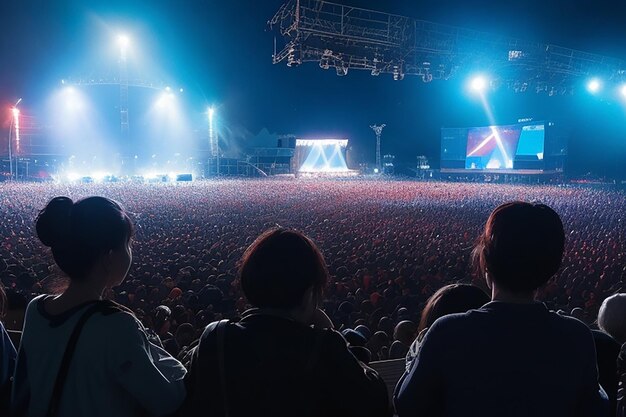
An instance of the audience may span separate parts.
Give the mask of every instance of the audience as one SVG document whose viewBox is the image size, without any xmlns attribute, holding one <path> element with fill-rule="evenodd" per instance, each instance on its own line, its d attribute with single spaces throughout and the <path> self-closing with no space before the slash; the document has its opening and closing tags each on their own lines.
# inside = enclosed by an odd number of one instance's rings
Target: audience
<svg viewBox="0 0 626 417">
<path fill-rule="evenodd" d="M 484 273 L 476 274 L 466 253 L 488 213 L 499 203 L 518 199 L 544 201 L 562 214 L 567 238 L 560 269 L 546 284 L 538 287 L 534 296 L 553 310 L 568 311 L 588 324 L 602 314 L 604 298 L 620 292 L 626 275 L 626 252 L 623 239 L 626 196 L 623 191 L 598 190 L 561 186 L 517 186 L 498 184 L 450 184 L 401 181 L 280 181 L 230 180 L 171 185 L 163 184 L 78 184 L 70 186 L 51 184 L 1 184 L 0 278 L 7 290 L 7 311 L 4 323 L 7 329 L 21 330 L 27 303 L 38 295 L 63 291 L 62 277 L 67 275 L 51 254 L 37 241 L 31 220 L 52 196 L 67 192 L 75 199 L 101 193 L 123 202 L 136 225 L 133 237 L 135 259 L 125 280 L 90 297 L 116 301 L 132 310 L 145 329 L 130 315 L 138 332 L 187 364 L 207 324 L 229 318 L 228 330 L 254 305 L 241 291 L 238 262 L 256 235 L 277 224 L 302 231 L 315 239 L 326 256 L 328 275 L 323 299 L 318 304 L 347 339 L 351 353 L 363 362 L 401 357 L 412 342 L 412 354 L 407 352 L 408 365 L 436 318 L 447 313 L 432 315 L 427 300 L 448 283 L 465 282 L 484 288 Z M 611 369 L 617 342 L 605 333 L 594 331 L 601 383 L 613 401 L 615 374 Z M 97 313 L 85 326 L 85 333 L 106 317 L 106 328 L 129 315 L 120 305 L 106 303 L 116 314 Z M 78 321 L 81 309 L 63 305 L 74 313 L 65 325 L 65 338 L 54 351 L 57 369 L 68 341 L 71 325 Z M 44 304 L 44 313 L 58 303 L 44 297 L 45 302 L 32 303 L 27 316 L 45 322 L 35 305 Z M 170 399 L 180 398 L 180 374 L 164 383 L 177 392 Z M 143 354 L 163 351 L 148 343 Z M 471 303 L 457 312 L 480 307 L 484 302 Z M 433 315 L 434 319 L 422 327 L 420 318 Z M 605 332 L 612 327 L 611 317 L 606 316 Z M 27 322 L 26 341 L 34 340 Z M 54 378 L 58 369 L 48 371 L 45 378 Z M 172 369 L 184 370 L 171 361 Z M 80 337 L 76 354 L 82 350 Z M 62 339 L 58 331 L 53 338 Z"/>
<path fill-rule="evenodd" d="M 56 197 L 39 214 L 36 221 L 36 232 L 42 243 L 51 248 L 53 258 L 58 266 L 71 280 L 61 295 L 41 295 L 32 300 L 28 307 L 16 366 L 12 404 L 14 416 L 135 416 L 139 408 L 153 415 L 164 415 L 176 411 L 183 401 L 185 394 L 183 379 L 186 369 L 163 350 L 150 343 L 141 324 L 128 309 L 109 301 L 101 301 L 105 289 L 120 285 L 127 275 L 132 259 L 131 249 L 133 225 L 126 212 L 114 201 L 101 197 L 90 197 L 74 202 L 66 197 Z"/>
<path fill-rule="evenodd" d="M 429 328 L 409 373 L 397 387 L 394 401 L 398 417 L 418 415 L 477 416 L 531 415 L 536 416 L 594 416 L 609 415 L 606 395 L 598 383 L 595 347 L 590 330 L 580 321 L 551 312 L 544 304 L 534 301 L 537 290 L 548 282 L 561 266 L 565 243 L 564 228 L 558 215 L 547 205 L 513 202 L 500 205 L 491 213 L 474 252 L 478 264 L 492 295 L 492 301 L 479 309 L 441 317 Z"/>
</svg>

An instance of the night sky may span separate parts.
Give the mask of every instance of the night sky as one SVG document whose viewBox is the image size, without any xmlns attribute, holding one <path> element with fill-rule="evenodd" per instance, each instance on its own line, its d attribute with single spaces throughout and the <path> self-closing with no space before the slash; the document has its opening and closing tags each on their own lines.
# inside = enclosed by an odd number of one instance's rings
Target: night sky
<svg viewBox="0 0 626 417">
<path fill-rule="evenodd" d="M 264 128 L 273 133 L 293 133 L 300 137 L 340 136 L 350 138 L 355 154 L 365 160 L 374 160 L 374 136 L 368 126 L 374 123 L 387 123 L 383 137 L 383 153 L 395 153 L 401 161 L 413 163 L 420 153 L 438 160 L 440 127 L 477 126 L 489 124 L 480 103 L 463 91 L 466 80 L 461 78 L 424 84 L 417 76 L 395 82 L 389 74 L 373 77 L 367 72 L 350 71 L 347 77 L 337 77 L 334 70 L 323 71 L 314 63 L 292 68 L 271 61 L 275 32 L 268 31 L 267 22 L 281 5 L 281 0 L 208 0 L 82 1 L 76 0 L 4 1 L 0 3 L 0 102 L 6 109 L 19 97 L 23 97 L 22 110 L 36 115 L 47 96 L 62 78 L 109 71 L 115 68 L 114 49 L 108 44 L 121 29 L 135 41 L 138 66 L 131 69 L 149 78 L 158 78 L 185 89 L 186 99 L 199 116 L 209 103 L 218 105 L 221 122 L 232 141 L 244 146 L 265 144 L 259 134 Z M 514 37 L 558 45 L 626 59 L 626 2 L 553 0 L 548 1 L 456 0 L 418 1 L 343 0 L 336 2 Z M 626 156 L 626 106 L 615 100 L 600 100 L 581 91 L 572 96 L 550 97 L 533 93 L 519 94 L 502 90 L 490 96 L 497 122 L 505 125 L 525 117 L 554 120 L 570 134 L 570 171 L 581 174 L 588 171 L 624 176 Z"/>
</svg>

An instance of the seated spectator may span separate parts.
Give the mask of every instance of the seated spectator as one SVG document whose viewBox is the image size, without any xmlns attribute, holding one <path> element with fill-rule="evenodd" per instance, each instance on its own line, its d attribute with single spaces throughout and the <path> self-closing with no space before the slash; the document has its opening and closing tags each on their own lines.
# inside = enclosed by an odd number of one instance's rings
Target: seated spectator
<svg viewBox="0 0 626 417">
<path fill-rule="evenodd" d="M 450 284 L 441 288 L 432 295 L 428 300 L 422 312 L 419 325 L 417 329 L 417 336 L 411 344 L 406 356 L 406 368 L 408 372 L 419 350 L 419 347 L 429 327 L 439 318 L 449 314 L 460 313 L 479 308 L 490 301 L 489 296 L 482 290 L 474 285 L 464 284 Z"/>
<path fill-rule="evenodd" d="M 71 279 L 68 288 L 60 295 L 44 295 L 34 298 L 27 308 L 24 328 L 16 365 L 12 407 L 16 416 L 136 416 L 139 408 L 153 415 L 164 415 L 177 411 L 185 396 L 183 378 L 186 372 L 180 363 L 148 341 L 144 328 L 134 315 L 124 307 L 101 298 L 105 289 L 119 285 L 127 275 L 132 260 L 131 249 L 133 226 L 129 217 L 118 203 L 102 197 L 90 197 L 75 202 L 65 197 L 56 197 L 37 216 L 36 229 L 40 241 L 51 249 L 56 264 Z"/>
<path fill-rule="evenodd" d="M 244 253 L 240 266 L 240 279 L 243 292 L 253 308 L 245 312 L 239 322 L 220 321 L 210 324 L 205 330 L 193 355 L 186 381 L 188 395 L 182 415 L 189 416 L 383 416 L 389 413 L 389 405 L 385 385 L 375 372 L 361 363 L 351 354 L 343 337 L 333 329 L 329 318 L 318 308 L 328 276 L 325 261 L 316 245 L 300 232 L 277 228 L 266 231 L 253 242 Z"/>
<path fill-rule="evenodd" d="M 611 296 L 605 299 L 600 308 L 598 315 L 598 327 L 606 333 L 611 336 L 622 346 L 626 341 L 626 293 L 619 293 Z"/>
<path fill-rule="evenodd" d="M 593 331 L 598 360 L 599 379 L 601 385 L 607 393 L 610 401 L 610 406 L 612 414 L 614 415 L 616 407 L 619 377 L 617 369 L 617 361 L 621 346 L 626 342 L 626 294 L 620 293 L 611 296 L 605 299 L 599 310 L 597 323 L 601 331 Z"/>
<path fill-rule="evenodd" d="M 545 305 L 534 300 L 535 294 L 559 269 L 564 249 L 565 234 L 558 214 L 545 205 L 520 202 L 502 204 L 491 213 L 474 252 L 476 260 L 492 294 L 492 301 L 479 309 L 441 317 L 428 330 L 409 374 L 398 384 L 394 398 L 398 416 L 512 416 L 601 416 L 609 413 L 606 395 L 599 386 L 594 344 L 590 330 L 580 321 L 551 312 Z"/>
<path fill-rule="evenodd" d="M 410 346 L 414 339 L 417 328 L 413 322 L 408 320 L 405 320 L 398 323 L 395 328 L 393 334 L 394 340 L 389 351 L 389 359 L 398 359 L 403 358 L 406 356 Z"/>
</svg>

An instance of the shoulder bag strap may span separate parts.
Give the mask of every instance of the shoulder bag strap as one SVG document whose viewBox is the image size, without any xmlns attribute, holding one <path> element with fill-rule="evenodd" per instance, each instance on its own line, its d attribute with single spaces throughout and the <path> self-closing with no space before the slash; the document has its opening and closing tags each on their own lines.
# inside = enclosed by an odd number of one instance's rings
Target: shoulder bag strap
<svg viewBox="0 0 626 417">
<path fill-rule="evenodd" d="M 59 412 L 59 408 L 65 382 L 69 371 L 69 367 L 82 329 L 89 318 L 98 311 L 105 311 L 111 306 L 106 302 L 98 301 L 89 307 L 80 318 L 74 328 L 67 344 L 55 382 L 50 401 L 46 415 L 48 417 L 56 417 Z"/>
<path fill-rule="evenodd" d="M 229 412 L 228 389 L 226 384 L 225 365 L 225 329 L 229 322 L 228 320 L 220 320 L 217 325 L 216 331 L 217 341 L 217 356 L 219 369 L 220 383 L 222 391 L 223 405 L 224 417 L 229 417 Z"/>
</svg>

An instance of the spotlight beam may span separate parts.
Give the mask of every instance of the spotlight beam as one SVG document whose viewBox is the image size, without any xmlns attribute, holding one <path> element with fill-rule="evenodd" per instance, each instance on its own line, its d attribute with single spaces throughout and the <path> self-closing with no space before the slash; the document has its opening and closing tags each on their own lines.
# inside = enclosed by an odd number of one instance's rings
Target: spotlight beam
<svg viewBox="0 0 626 417">
<path fill-rule="evenodd" d="M 500 137 L 496 127 L 494 126 L 490 126 L 494 136 L 495 136 L 496 142 L 498 147 L 502 153 L 505 159 L 505 165 L 508 169 L 511 164 L 510 168 L 512 168 L 512 161 L 508 155 L 502 141 L 501 137 Z"/>
<path fill-rule="evenodd" d="M 473 155 L 473 154 L 477 152 L 482 148 L 488 143 L 489 143 L 494 136 L 493 133 L 492 134 L 488 136 L 475 148 L 467 155 L 468 157 Z"/>
</svg>

